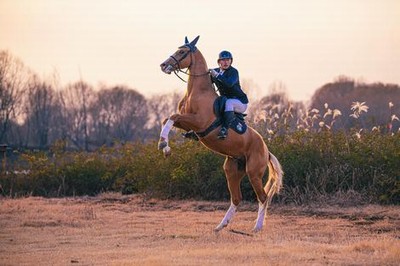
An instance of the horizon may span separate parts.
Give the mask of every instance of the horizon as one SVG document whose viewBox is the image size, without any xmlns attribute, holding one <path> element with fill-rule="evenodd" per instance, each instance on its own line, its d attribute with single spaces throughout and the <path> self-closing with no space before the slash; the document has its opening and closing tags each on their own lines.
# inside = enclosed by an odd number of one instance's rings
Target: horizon
<svg viewBox="0 0 400 266">
<path fill-rule="evenodd" d="M 183 43 L 185 36 L 191 40 L 199 34 L 200 38 L 197 46 L 207 60 L 209 68 L 215 67 L 218 54 L 221 50 L 230 50 L 234 57 L 233 66 L 238 69 L 242 83 L 253 87 L 243 89 L 249 94 L 267 95 L 272 87 L 278 83 L 282 85 L 290 98 L 296 101 L 308 101 L 317 89 L 341 76 L 345 76 L 368 83 L 400 84 L 400 2 L 394 0 L 378 1 L 370 0 L 334 1 L 305 0 L 300 3 L 294 0 L 284 0 L 279 2 L 250 0 L 246 4 L 229 1 L 192 1 L 172 0 L 168 2 L 158 1 L 91 1 L 3 0 L 0 4 L 0 50 L 6 50 L 19 59 L 43 79 L 57 72 L 62 85 L 81 80 L 96 86 L 103 84 L 108 86 L 125 85 L 136 90 L 147 97 L 161 93 L 183 92 L 186 85 L 173 75 L 164 75 L 158 66 Z"/>
</svg>

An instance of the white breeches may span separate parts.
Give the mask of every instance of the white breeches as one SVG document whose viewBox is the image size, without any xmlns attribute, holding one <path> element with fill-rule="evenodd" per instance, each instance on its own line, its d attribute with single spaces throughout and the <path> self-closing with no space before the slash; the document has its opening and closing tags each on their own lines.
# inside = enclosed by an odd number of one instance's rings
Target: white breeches
<svg viewBox="0 0 400 266">
<path fill-rule="evenodd" d="M 236 99 L 227 99 L 225 107 L 225 112 L 228 111 L 233 111 L 239 113 L 243 113 L 245 112 L 247 108 L 247 104 L 243 104 L 240 100 Z"/>
</svg>

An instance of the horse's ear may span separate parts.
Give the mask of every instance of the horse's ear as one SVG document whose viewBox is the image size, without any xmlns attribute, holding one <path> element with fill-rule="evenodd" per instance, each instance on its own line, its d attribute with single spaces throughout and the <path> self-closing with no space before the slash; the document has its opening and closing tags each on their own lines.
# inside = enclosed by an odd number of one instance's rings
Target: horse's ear
<svg viewBox="0 0 400 266">
<path fill-rule="evenodd" d="M 190 46 L 195 47 L 196 44 L 200 37 L 201 36 L 197 36 L 194 40 L 190 42 Z"/>
<path fill-rule="evenodd" d="M 196 49 L 196 44 L 199 39 L 200 36 L 197 36 L 195 39 L 190 42 L 189 42 L 187 37 L 185 37 L 185 44 L 179 47 L 179 48 L 188 47 L 192 52 L 196 51 L 197 47 Z"/>
</svg>

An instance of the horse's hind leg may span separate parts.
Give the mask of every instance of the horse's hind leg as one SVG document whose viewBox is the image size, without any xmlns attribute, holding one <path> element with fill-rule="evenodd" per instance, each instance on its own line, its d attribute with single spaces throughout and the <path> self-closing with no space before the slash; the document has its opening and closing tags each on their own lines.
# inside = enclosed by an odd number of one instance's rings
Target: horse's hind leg
<svg viewBox="0 0 400 266">
<path fill-rule="evenodd" d="M 268 205 L 267 195 L 263 187 L 263 183 L 262 178 L 265 172 L 267 165 L 266 156 L 253 156 L 246 161 L 247 166 L 247 173 L 249 177 L 250 182 L 257 196 L 259 204 L 258 214 L 255 226 L 253 229 L 254 232 L 258 232 L 262 230 L 263 225 L 265 217 L 267 205 Z"/>
<path fill-rule="evenodd" d="M 241 190 L 240 189 L 240 185 L 241 181 L 245 174 L 244 169 L 239 169 L 238 160 L 228 157 L 227 156 L 224 165 L 224 169 L 226 176 L 228 186 L 231 198 L 231 204 L 229 208 L 221 222 L 215 229 L 216 233 L 221 230 L 228 225 L 228 224 L 232 219 L 242 198 Z"/>
</svg>

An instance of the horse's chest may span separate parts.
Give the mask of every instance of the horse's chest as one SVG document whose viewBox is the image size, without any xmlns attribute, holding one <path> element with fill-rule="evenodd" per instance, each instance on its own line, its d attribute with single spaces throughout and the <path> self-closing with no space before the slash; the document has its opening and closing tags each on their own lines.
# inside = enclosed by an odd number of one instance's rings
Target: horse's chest
<svg viewBox="0 0 400 266">
<path fill-rule="evenodd" d="M 196 113 L 197 111 L 196 107 L 195 109 L 193 105 L 186 103 L 180 111 L 181 114 Z"/>
</svg>

